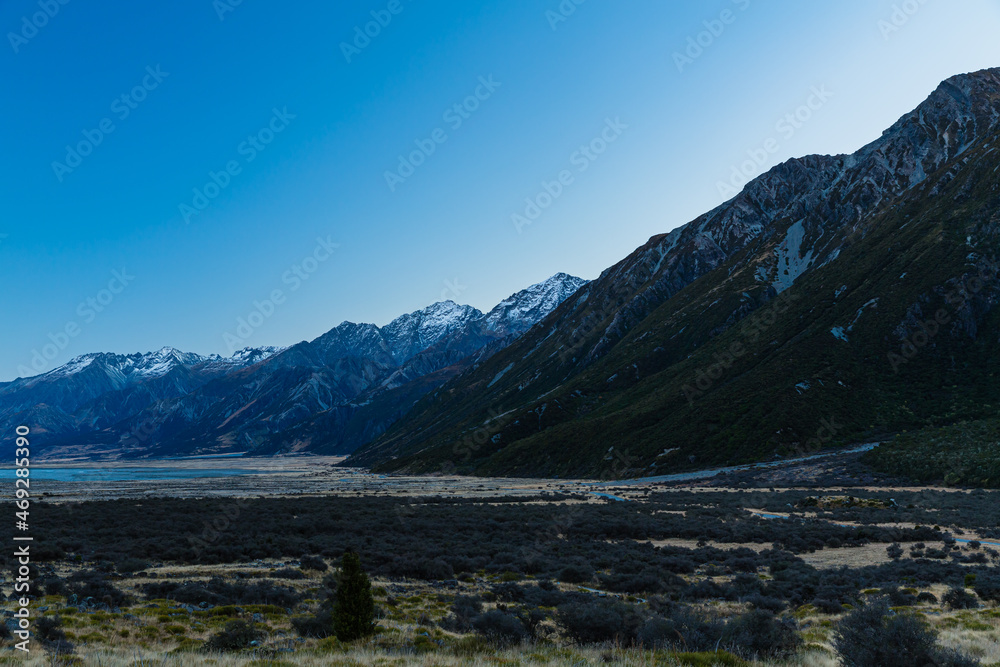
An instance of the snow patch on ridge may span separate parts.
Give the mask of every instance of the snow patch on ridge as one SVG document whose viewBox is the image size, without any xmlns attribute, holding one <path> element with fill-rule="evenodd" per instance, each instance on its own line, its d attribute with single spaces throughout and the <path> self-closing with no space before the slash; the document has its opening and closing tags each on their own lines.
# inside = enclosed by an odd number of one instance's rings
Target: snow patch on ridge
<svg viewBox="0 0 1000 667">
<path fill-rule="evenodd" d="M 779 294 L 793 285 L 795 281 L 812 264 L 812 252 L 811 248 L 803 257 L 801 253 L 801 246 L 805 233 L 803 220 L 800 220 L 789 227 L 785 239 L 776 251 L 777 259 L 777 273 L 772 285 Z"/>
<path fill-rule="evenodd" d="M 497 374 L 488 385 L 487 388 L 491 387 L 497 382 L 509 371 L 515 366 L 513 362 L 506 367 Z"/>
</svg>

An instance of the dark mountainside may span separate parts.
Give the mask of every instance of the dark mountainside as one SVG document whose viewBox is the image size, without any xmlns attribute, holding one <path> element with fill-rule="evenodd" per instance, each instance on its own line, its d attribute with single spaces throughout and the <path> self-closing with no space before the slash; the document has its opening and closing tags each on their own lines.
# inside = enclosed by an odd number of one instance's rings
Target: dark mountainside
<svg viewBox="0 0 1000 667">
<path fill-rule="evenodd" d="M 141 457 L 243 452 L 262 454 L 298 452 L 346 454 L 380 434 L 422 396 L 512 342 L 587 282 L 565 274 L 560 274 L 513 295 L 485 314 L 471 307 L 444 301 L 400 317 L 383 327 L 345 322 L 313 341 L 284 348 L 246 349 L 229 358 L 199 356 L 167 348 L 146 355 L 87 354 L 43 375 L 0 384 L 0 423 L 12 430 L 17 424 L 31 424 L 35 443 L 46 456 Z"/>
<path fill-rule="evenodd" d="M 657 236 L 600 276 L 511 345 L 427 396 L 380 438 L 357 451 L 348 462 L 380 471 L 436 472 L 441 470 L 483 475 L 627 477 L 772 458 L 850 442 L 877 440 L 898 431 L 995 416 L 999 390 L 993 374 L 998 362 L 997 261 L 1000 230 L 1000 68 L 952 77 L 875 141 L 851 155 L 812 156 L 786 161 L 750 183 L 740 195 L 672 233 Z"/>
</svg>

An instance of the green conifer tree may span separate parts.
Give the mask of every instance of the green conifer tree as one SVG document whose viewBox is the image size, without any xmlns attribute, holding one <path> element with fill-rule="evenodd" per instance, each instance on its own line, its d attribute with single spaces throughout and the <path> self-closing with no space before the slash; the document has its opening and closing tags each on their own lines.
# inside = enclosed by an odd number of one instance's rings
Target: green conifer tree
<svg viewBox="0 0 1000 667">
<path fill-rule="evenodd" d="M 346 552 L 342 558 L 340 578 L 333 614 L 333 627 L 336 637 L 342 641 L 351 641 L 371 635 L 375 630 L 374 615 L 374 601 L 371 590 L 370 580 L 361 567 L 360 557 L 356 553 Z"/>
</svg>

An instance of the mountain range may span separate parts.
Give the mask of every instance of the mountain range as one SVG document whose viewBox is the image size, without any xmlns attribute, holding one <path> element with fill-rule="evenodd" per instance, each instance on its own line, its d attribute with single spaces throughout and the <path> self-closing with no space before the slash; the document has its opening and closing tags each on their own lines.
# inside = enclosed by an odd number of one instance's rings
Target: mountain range
<svg viewBox="0 0 1000 667">
<path fill-rule="evenodd" d="M 398 318 L 383 327 L 345 322 L 314 340 L 284 348 L 245 349 L 228 358 L 185 353 L 168 347 L 152 353 L 124 355 L 101 353 L 83 355 L 45 374 L 0 384 L 0 429 L 30 424 L 39 453 L 49 457 L 144 457 L 230 453 L 271 454 L 292 452 L 347 453 L 382 433 L 424 394 L 507 346 L 587 282 L 565 274 L 559 274 L 510 297 L 485 314 L 470 306 L 444 301 Z"/>
<path fill-rule="evenodd" d="M 86 355 L 44 375 L 0 385 L 0 427 L 29 423 L 48 456 L 146 457 L 238 452 L 351 454 L 346 464 L 392 472 L 527 476 L 630 477 L 786 457 L 844 444 L 882 440 L 906 431 L 998 417 L 1000 351 L 1000 68 L 951 77 L 871 143 L 848 155 L 812 155 L 783 162 L 747 184 L 737 196 L 669 233 L 657 235 L 589 283 L 563 273 L 514 295 L 487 313 L 446 301 L 398 318 L 384 327 L 346 322 L 320 337 L 285 349 L 247 349 L 228 359 L 185 354 L 169 348 L 147 355 Z"/>
<path fill-rule="evenodd" d="M 848 155 L 812 155 L 786 161 L 753 180 L 737 196 L 680 228 L 653 238 L 585 286 L 512 344 L 428 394 L 381 436 L 357 450 L 347 462 L 384 471 L 427 473 L 442 471 L 484 475 L 619 477 L 648 475 L 720 464 L 767 460 L 840 444 L 878 440 L 903 431 L 995 416 L 1000 393 L 994 374 L 1000 360 L 997 263 L 1000 223 L 1000 68 L 950 77 L 873 142 Z"/>
</svg>

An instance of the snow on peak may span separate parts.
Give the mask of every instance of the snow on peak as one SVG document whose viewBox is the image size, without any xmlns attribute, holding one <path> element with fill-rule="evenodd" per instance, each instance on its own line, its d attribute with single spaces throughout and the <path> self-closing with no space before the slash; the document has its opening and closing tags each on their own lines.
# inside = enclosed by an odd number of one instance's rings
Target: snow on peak
<svg viewBox="0 0 1000 667">
<path fill-rule="evenodd" d="M 64 365 L 57 368 L 50 372 L 50 375 L 63 377 L 75 374 L 83 370 L 92 364 L 100 355 L 91 353 L 79 356 L 72 359 Z"/>
<path fill-rule="evenodd" d="M 449 334 L 483 317 L 483 313 L 471 306 L 457 304 L 451 300 L 434 303 L 426 308 L 398 317 L 380 330 L 394 358 L 399 364 L 431 346 Z"/>
<path fill-rule="evenodd" d="M 226 358 L 219 358 L 222 362 L 234 365 L 242 366 L 255 364 L 274 355 L 284 348 L 269 346 L 259 348 L 252 348 L 248 347 L 237 351 L 231 356 Z"/>
<path fill-rule="evenodd" d="M 486 326 L 492 331 L 503 334 L 518 333 L 525 331 L 544 318 L 556 308 L 567 298 L 589 282 L 564 273 L 559 273 L 512 295 L 493 308 L 485 317 Z"/>
<path fill-rule="evenodd" d="M 277 353 L 281 349 L 276 347 L 249 348 L 236 352 L 232 357 L 224 358 L 218 355 L 203 356 L 193 353 L 187 353 L 166 345 L 158 351 L 123 355 L 112 353 L 90 353 L 76 357 L 65 364 L 37 378 L 45 382 L 57 380 L 75 375 L 87 369 L 101 373 L 108 377 L 113 384 L 119 387 L 165 376 L 174 369 L 180 367 L 190 368 L 218 364 L 234 367 L 249 366 Z"/>
</svg>

